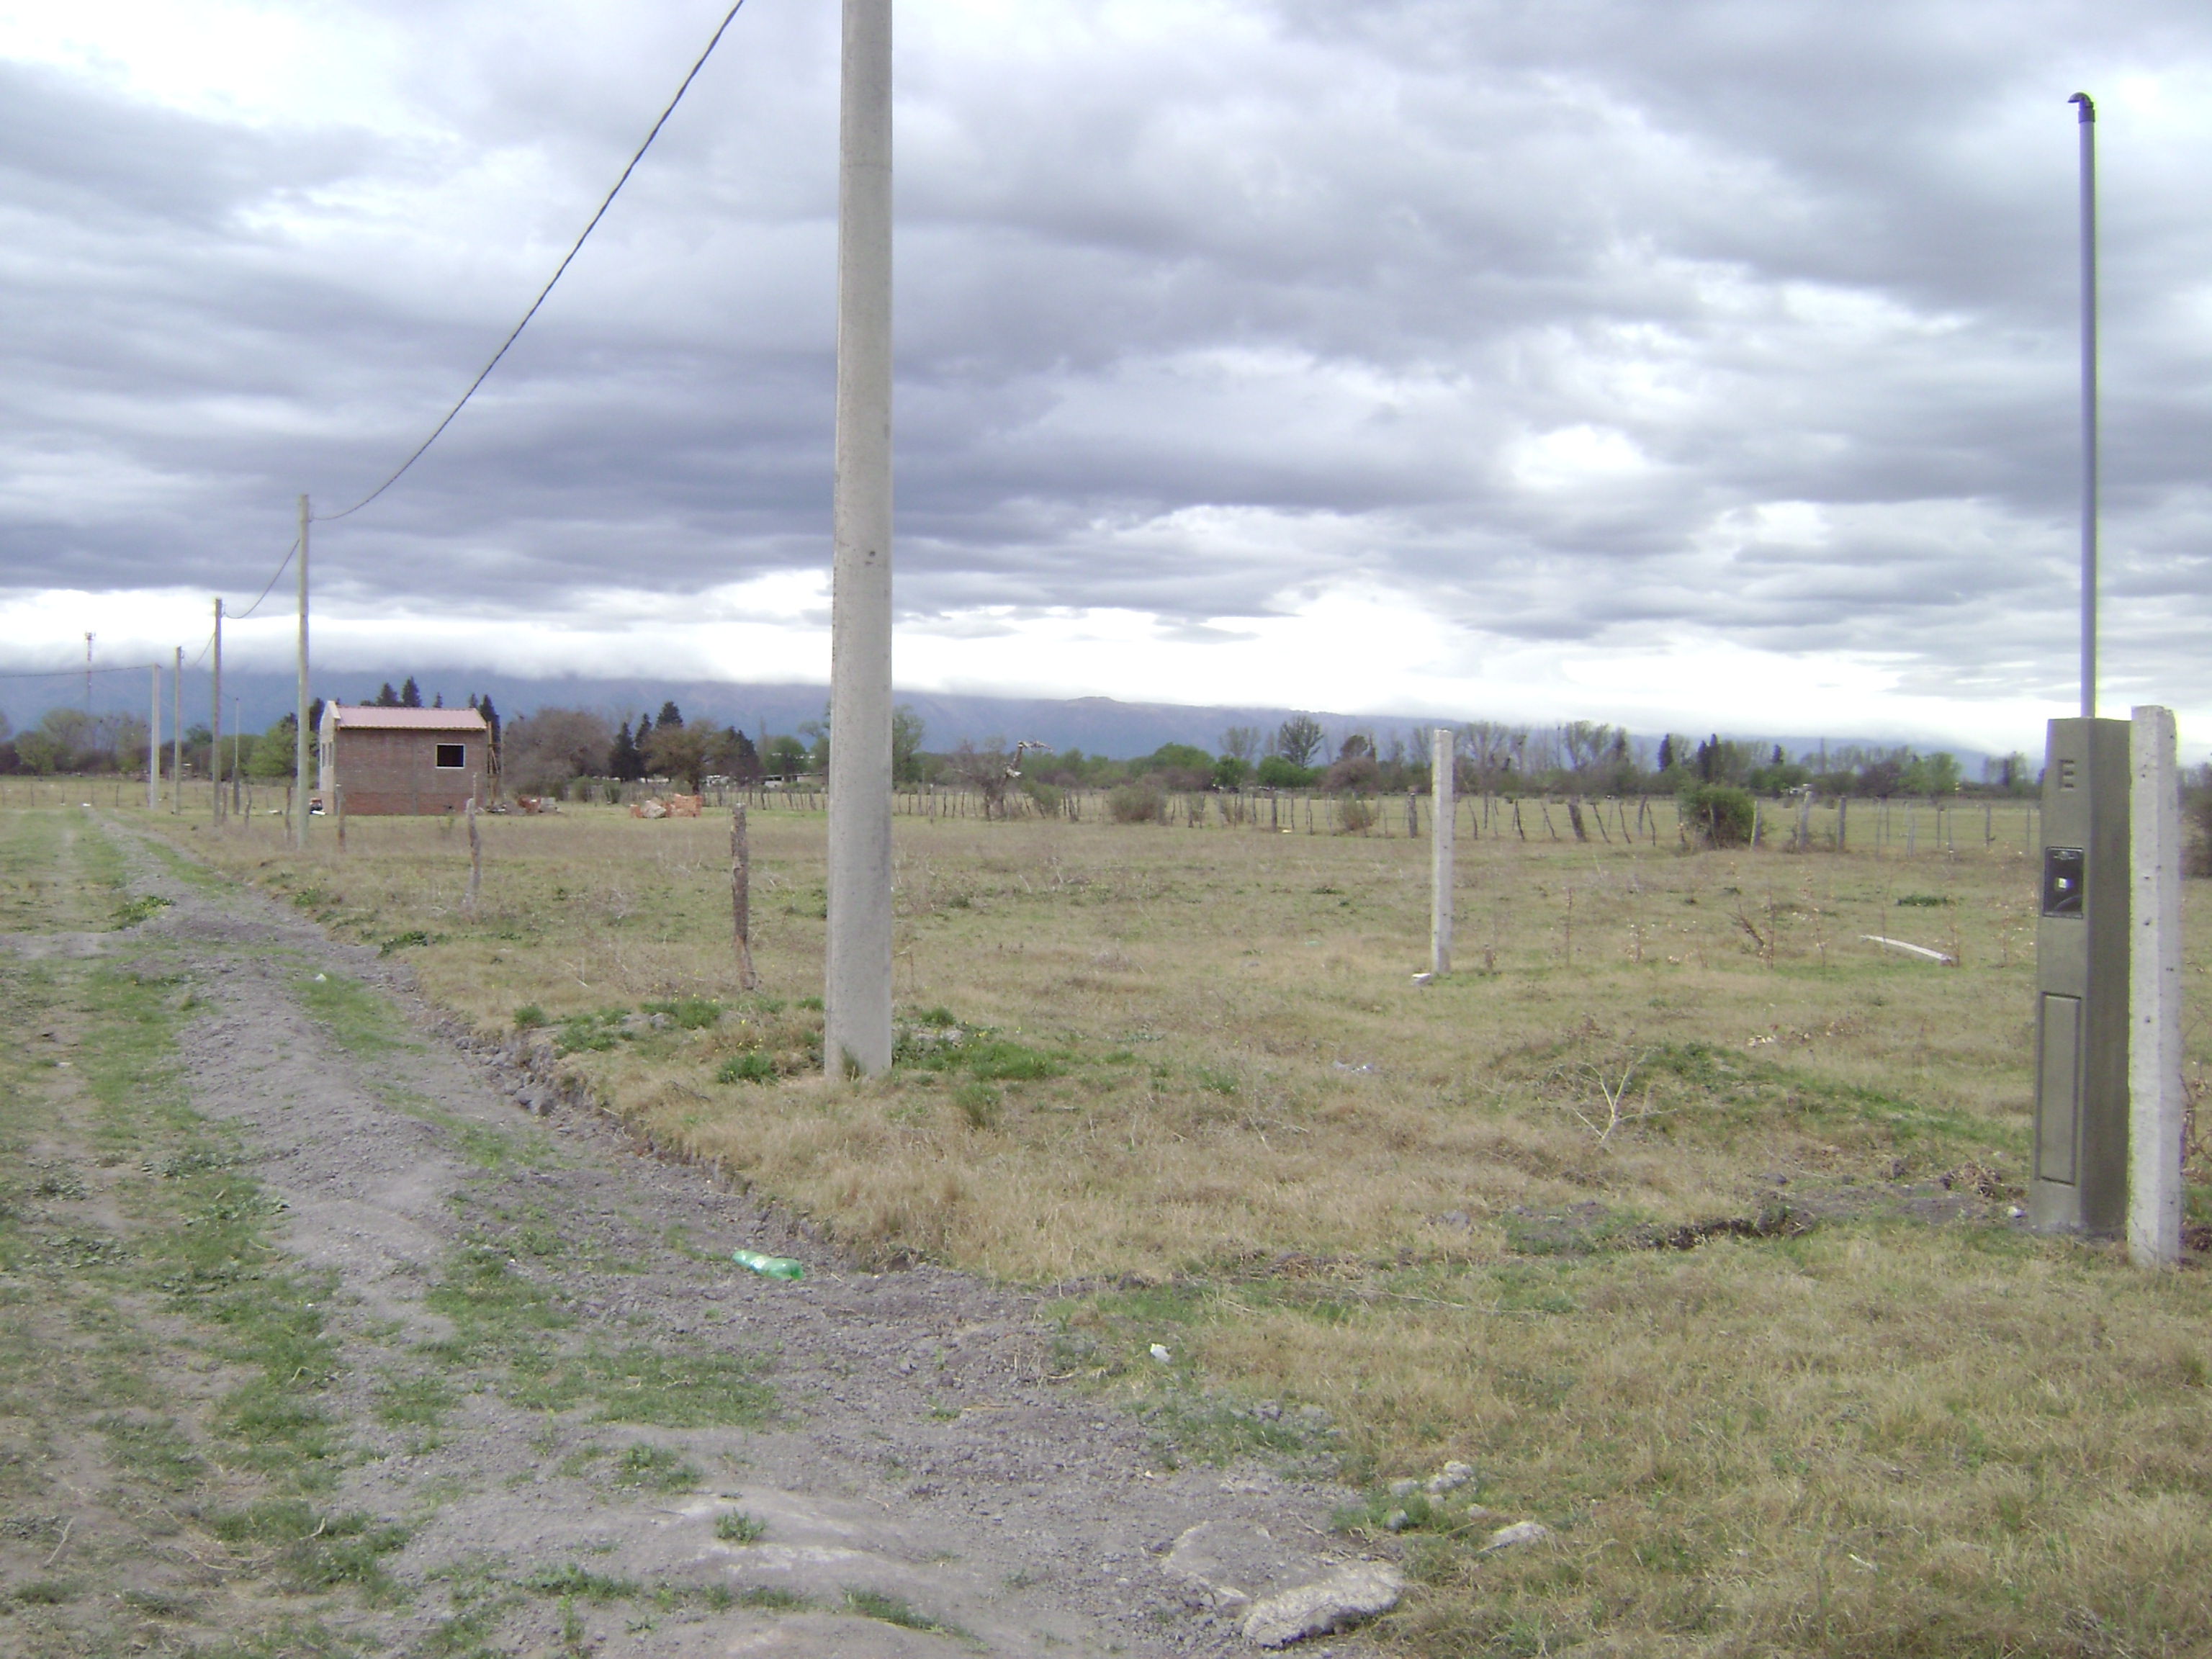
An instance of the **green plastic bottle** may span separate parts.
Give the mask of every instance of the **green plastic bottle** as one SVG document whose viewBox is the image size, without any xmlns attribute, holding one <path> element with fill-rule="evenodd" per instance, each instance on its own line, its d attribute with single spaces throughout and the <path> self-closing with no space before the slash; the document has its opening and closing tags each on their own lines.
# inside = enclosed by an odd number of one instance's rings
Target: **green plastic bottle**
<svg viewBox="0 0 2212 1659">
<path fill-rule="evenodd" d="M 738 1264 L 760 1275 L 786 1281 L 802 1280 L 805 1273 L 802 1264 L 795 1260 L 768 1255 L 741 1248 L 733 1252 L 732 1260 Z"/>
</svg>

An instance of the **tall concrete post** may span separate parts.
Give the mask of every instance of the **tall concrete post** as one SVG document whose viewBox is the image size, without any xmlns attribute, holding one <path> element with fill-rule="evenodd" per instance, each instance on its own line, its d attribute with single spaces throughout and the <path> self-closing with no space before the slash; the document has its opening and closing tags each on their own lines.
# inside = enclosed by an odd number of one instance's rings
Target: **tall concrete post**
<svg viewBox="0 0 2212 1659">
<path fill-rule="evenodd" d="M 2069 101 L 2077 106 L 2079 143 L 2081 417 L 2082 455 L 2081 520 L 2081 714 L 2085 720 L 2096 714 L 2099 477 L 2097 240 L 2095 176 L 2095 109 L 2088 94 L 2077 92 Z"/>
<path fill-rule="evenodd" d="M 149 811 L 158 809 L 159 758 L 161 742 L 160 730 L 159 665 L 157 662 L 149 666 L 149 765 L 147 779 L 147 805 Z"/>
<path fill-rule="evenodd" d="M 181 813 L 183 750 L 182 740 L 181 684 L 183 670 L 182 650 L 180 647 L 175 648 L 173 677 L 173 724 L 172 812 Z"/>
<path fill-rule="evenodd" d="M 211 815 L 213 823 L 219 827 L 222 820 L 222 769 L 221 763 L 221 737 L 220 705 L 222 692 L 223 601 L 219 596 L 213 600 L 214 623 L 211 667 L 210 771 L 211 787 Z"/>
<path fill-rule="evenodd" d="M 1453 732 L 1441 725 L 1431 732 L 1432 815 L 1431 854 L 1432 880 L 1431 972 L 1440 976 L 1449 973 L 1453 921 L 1453 856 L 1455 835 L 1455 808 L 1454 803 L 1455 747 Z"/>
<path fill-rule="evenodd" d="M 298 597 L 298 659 L 297 672 L 295 787 L 293 796 L 296 813 L 293 838 L 295 847 L 304 850 L 307 842 L 310 734 L 308 729 L 309 683 L 309 546 L 310 498 L 303 493 L 299 498 L 297 593 Z"/>
<path fill-rule="evenodd" d="M 841 120 L 837 368 L 833 537 L 832 695 L 829 792 L 828 942 L 825 977 L 825 1064 L 832 1073 L 884 1072 L 891 1057 L 891 669 L 892 389 L 891 0 L 844 0 Z"/>
<path fill-rule="evenodd" d="M 2184 1193 L 2182 1162 L 2185 1108 L 2181 1006 L 2181 842 L 2175 720 L 2171 709 L 2146 706 L 2131 710 L 2132 797 L 2130 815 L 2134 893 L 2130 912 L 2128 1236 L 2130 1257 L 2140 1267 L 2169 1266 L 2180 1261 Z"/>
</svg>

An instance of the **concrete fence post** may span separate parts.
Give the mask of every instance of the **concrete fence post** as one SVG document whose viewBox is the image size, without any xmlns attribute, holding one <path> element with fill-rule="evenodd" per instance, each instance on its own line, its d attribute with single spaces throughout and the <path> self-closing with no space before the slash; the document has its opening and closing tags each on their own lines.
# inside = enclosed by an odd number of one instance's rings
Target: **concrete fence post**
<svg viewBox="0 0 2212 1659">
<path fill-rule="evenodd" d="M 2182 1160 L 2185 1101 L 2183 1072 L 2181 1000 L 2180 832 L 2176 725 L 2170 708 L 2142 705 L 2131 709 L 2132 798 L 2130 803 L 2132 878 L 2130 975 L 2128 1241 L 2131 1260 L 2139 1267 L 2172 1266 L 2181 1259 Z"/>
<path fill-rule="evenodd" d="M 1455 835 L 1455 811 L 1453 802 L 1455 761 L 1454 734 L 1441 726 L 1431 732 L 1432 811 L 1431 816 L 1431 844 L 1432 886 L 1431 973 L 1440 976 L 1449 973 L 1453 917 L 1453 854 Z"/>
</svg>

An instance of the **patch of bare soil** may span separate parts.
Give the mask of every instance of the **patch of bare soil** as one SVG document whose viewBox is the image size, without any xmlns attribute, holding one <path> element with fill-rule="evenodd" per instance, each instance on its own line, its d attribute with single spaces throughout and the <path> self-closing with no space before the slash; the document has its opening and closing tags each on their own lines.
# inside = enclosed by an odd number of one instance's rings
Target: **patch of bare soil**
<svg viewBox="0 0 2212 1659">
<path fill-rule="evenodd" d="M 138 890 L 173 902 L 108 953 L 162 947 L 162 972 L 184 974 L 207 1012 L 184 1028 L 193 1107 L 241 1129 L 258 1182 L 286 1206 L 282 1237 L 307 1270 L 332 1273 L 343 1364 L 328 1401 L 354 1447 L 325 1507 L 408 1530 L 383 1567 L 412 1594 L 384 1608 L 329 1601 L 320 1616 L 381 1652 L 689 1655 L 1042 1653 L 1209 1654 L 1243 1648 L 1237 1612 L 1162 1570 L 1177 1536 L 1207 1521 L 1258 1529 L 1283 1547 L 1250 1596 L 1298 1583 L 1358 1555 L 1328 1521 L 1350 1494 L 1291 1468 L 1175 1467 L 1141 1423 L 1053 1377 L 1050 1328 L 1030 1298 L 928 1266 L 876 1276 L 696 1170 L 663 1163 L 495 1045 L 465 1050 L 410 993 L 404 971 L 247 894 L 179 881 L 119 829 Z M 738 1246 L 799 1259 L 801 1283 L 760 1279 L 731 1264 Z M 1317 1652 L 1359 1650 L 1357 1636 L 1310 1643 Z"/>
</svg>

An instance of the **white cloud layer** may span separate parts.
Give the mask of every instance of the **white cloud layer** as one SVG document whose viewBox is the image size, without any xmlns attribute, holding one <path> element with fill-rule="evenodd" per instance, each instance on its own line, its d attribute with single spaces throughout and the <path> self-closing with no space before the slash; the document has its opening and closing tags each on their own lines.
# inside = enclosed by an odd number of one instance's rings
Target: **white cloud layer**
<svg viewBox="0 0 2212 1659">
<path fill-rule="evenodd" d="M 2212 150 L 2212 16 L 2179 3 L 2058 4 L 1559 3 L 903 0 L 898 15 L 898 679 L 927 688 L 1899 735 L 2026 747 L 2075 700 L 2075 133 L 2068 94 L 2099 94 L 2106 209 L 2106 707 L 2161 700 L 2212 736 L 2205 455 L 2212 444 L 2212 229 L 2197 206 Z M 720 15 L 719 5 L 501 7 L 479 0 L 0 3 L 0 623 L 18 659 L 67 662 L 91 627 L 118 659 L 203 638 L 209 592 L 250 600 L 284 550 L 301 489 L 332 511 L 371 489 L 444 411 L 547 275 Z M 319 647 L 332 665 L 791 679 L 825 674 L 836 8 L 750 0 L 688 101 L 547 308 L 445 440 L 383 501 L 316 533 Z M 274 663 L 288 624 L 255 621 L 233 649 Z"/>
</svg>

